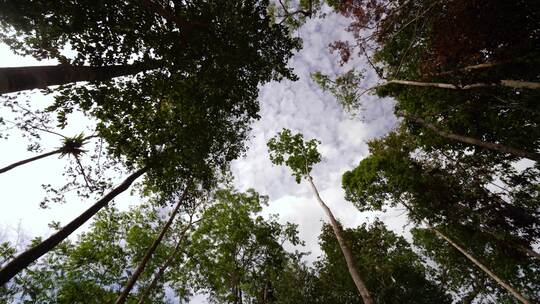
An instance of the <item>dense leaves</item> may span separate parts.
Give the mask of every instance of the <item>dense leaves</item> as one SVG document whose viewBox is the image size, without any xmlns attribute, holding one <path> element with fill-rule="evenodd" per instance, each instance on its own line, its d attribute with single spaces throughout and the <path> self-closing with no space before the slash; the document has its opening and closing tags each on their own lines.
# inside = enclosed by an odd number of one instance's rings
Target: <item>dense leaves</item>
<svg viewBox="0 0 540 304">
<path fill-rule="evenodd" d="M 270 160 L 277 165 L 286 165 L 293 171 L 293 175 L 297 183 L 300 183 L 302 177 L 308 176 L 311 171 L 314 164 L 320 162 L 321 156 L 317 149 L 317 145 L 321 143 L 317 139 L 312 139 L 308 141 L 304 141 L 302 133 L 293 134 L 289 129 L 283 129 L 279 134 L 269 140 L 267 144 L 270 155 Z"/>
<path fill-rule="evenodd" d="M 97 215 L 88 232 L 81 234 L 76 241 L 65 241 L 39 261 L 21 273 L 0 292 L 5 302 L 36 303 L 104 303 L 114 301 L 124 284 L 140 261 L 166 219 L 162 214 L 164 210 L 154 204 L 143 204 L 126 212 L 120 212 L 114 208 L 105 209 Z M 172 230 L 160 246 L 136 285 L 138 292 L 132 294 L 131 300 L 137 299 L 138 295 L 151 279 L 155 268 L 162 264 L 174 247 L 176 240 L 175 232 L 180 231 L 184 225 L 185 218 L 176 221 Z M 152 295 L 150 303 L 165 303 L 165 294 L 160 281 L 158 290 Z M 182 278 L 177 277 L 175 282 L 181 286 Z M 189 207 L 184 209 L 184 214 L 188 211 Z M 6 243 L 2 246 L 10 246 Z"/>
<path fill-rule="evenodd" d="M 365 224 L 353 229 L 344 229 L 344 234 L 350 245 L 360 271 L 364 274 L 366 283 L 376 303 L 451 303 L 451 297 L 446 294 L 443 287 L 427 279 L 427 271 L 421 259 L 412 249 L 405 239 L 396 235 L 385 227 L 383 223 L 377 220 L 369 226 Z M 320 236 L 321 247 L 324 254 L 316 263 L 316 268 L 319 274 L 320 289 L 324 290 L 324 300 L 320 303 L 362 303 L 355 293 L 355 288 L 347 274 L 346 266 L 337 245 L 330 226 L 325 225 Z"/>
<path fill-rule="evenodd" d="M 283 247 L 284 242 L 294 245 L 300 244 L 297 234 L 297 226 L 289 223 L 282 225 L 277 222 L 275 217 L 266 220 L 258 214 L 267 201 L 267 197 L 262 196 L 252 190 L 245 193 L 240 193 L 229 190 L 224 190 L 216 192 L 216 200 L 211 207 L 206 210 L 197 229 L 192 236 L 192 244 L 189 251 L 189 264 L 195 272 L 194 283 L 201 291 L 207 292 L 216 303 L 274 303 L 279 298 L 286 299 L 288 294 L 277 294 L 275 285 L 281 281 L 284 270 L 294 257 L 294 254 L 287 253 Z"/>
</svg>

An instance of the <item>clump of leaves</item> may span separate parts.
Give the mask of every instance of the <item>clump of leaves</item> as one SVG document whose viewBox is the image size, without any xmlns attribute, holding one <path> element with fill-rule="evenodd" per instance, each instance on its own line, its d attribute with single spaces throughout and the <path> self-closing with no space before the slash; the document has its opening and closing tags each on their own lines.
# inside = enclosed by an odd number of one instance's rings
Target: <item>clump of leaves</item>
<svg viewBox="0 0 540 304">
<path fill-rule="evenodd" d="M 63 143 L 61 149 L 60 147 L 61 152 L 60 153 L 61 157 L 68 155 L 72 155 L 76 157 L 81 154 L 87 152 L 81 148 L 85 145 L 85 143 L 88 138 L 84 136 L 83 132 L 73 137 L 66 137 L 63 139 Z"/>
<path fill-rule="evenodd" d="M 296 182 L 300 183 L 302 177 L 307 177 L 312 169 L 313 165 L 321 161 L 321 154 L 318 152 L 317 147 L 321 142 L 315 139 L 305 141 L 302 133 L 292 134 L 290 129 L 284 129 L 274 137 L 269 140 L 267 144 L 270 156 L 270 159 L 273 164 L 280 165 L 286 164 L 293 172 Z"/>
</svg>

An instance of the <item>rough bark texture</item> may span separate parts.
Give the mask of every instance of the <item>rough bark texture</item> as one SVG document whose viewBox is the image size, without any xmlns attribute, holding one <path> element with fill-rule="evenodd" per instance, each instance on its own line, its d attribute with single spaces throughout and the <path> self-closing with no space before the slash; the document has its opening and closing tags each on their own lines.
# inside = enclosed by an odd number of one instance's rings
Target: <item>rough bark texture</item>
<svg viewBox="0 0 540 304">
<path fill-rule="evenodd" d="M 487 142 L 474 138 L 456 134 L 448 132 L 441 130 L 432 124 L 428 123 L 424 119 L 410 115 L 404 112 L 399 112 L 398 115 L 405 117 L 431 130 L 441 136 L 452 140 L 474 145 L 484 148 L 505 153 L 511 154 L 515 156 L 523 158 L 527 158 L 536 161 L 540 161 L 540 153 L 525 151 L 500 144 L 495 143 Z"/>
<path fill-rule="evenodd" d="M 51 250 L 92 217 L 118 195 L 127 190 L 136 179 L 148 170 L 144 168 L 133 173 L 118 186 L 107 194 L 92 206 L 64 227 L 48 238 L 35 246 L 27 250 L 16 257 L 0 270 L 0 286 L 6 283 L 18 273 L 42 256 Z"/>
<path fill-rule="evenodd" d="M 125 303 L 128 297 L 131 290 L 135 284 L 143 270 L 158 246 L 174 220 L 188 192 L 187 186 L 181 197 L 172 212 L 167 223 L 163 227 L 160 232 L 157 238 L 153 242 L 146 252 L 141 262 L 136 269 L 125 286 L 122 292 L 116 300 L 115 304 Z"/>
<path fill-rule="evenodd" d="M 318 191 L 313 182 L 311 176 L 308 175 L 307 178 L 314 192 L 319 203 L 327 215 L 330 220 L 331 225 L 334 233 L 339 244 L 341 250 L 346 261 L 347 267 L 350 274 L 364 303 L 365 304 L 373 304 L 374 301 L 369 292 L 359 273 L 355 264 L 353 255 L 344 238 L 341 230 L 337 221 L 333 215 L 331 211 L 321 198 Z"/>
<path fill-rule="evenodd" d="M 45 158 L 52 155 L 57 154 L 62 152 L 62 149 L 56 149 L 58 150 L 51 151 L 43 154 L 14 163 L 3 168 L 0 168 L 0 174 L 4 173 L 19 166 L 44 158 Z"/>
<path fill-rule="evenodd" d="M 0 68 L 0 94 L 8 93 L 33 89 L 43 89 L 49 86 L 65 84 L 82 81 L 105 81 L 117 77 L 135 74 L 145 70 L 154 68 L 147 65 L 138 64 L 132 65 L 118 65 L 98 67 L 82 66 L 76 66 L 61 64 L 62 65 L 14 67 Z"/>
</svg>

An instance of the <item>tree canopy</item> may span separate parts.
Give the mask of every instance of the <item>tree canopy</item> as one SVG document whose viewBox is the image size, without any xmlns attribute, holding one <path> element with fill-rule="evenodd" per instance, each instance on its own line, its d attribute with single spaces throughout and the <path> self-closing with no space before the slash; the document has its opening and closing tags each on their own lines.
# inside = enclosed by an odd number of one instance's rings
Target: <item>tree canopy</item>
<svg viewBox="0 0 540 304">
<path fill-rule="evenodd" d="M 64 226 L 53 222 L 51 236 L 35 239 L 24 248 L 0 239 L 0 303 L 153 303 L 188 302 L 195 295 L 205 295 L 211 303 L 505 303 L 532 303 L 540 301 L 540 229 L 540 124 L 540 1 L 421 0 L 192 0 L 60 1 L 0 0 L 0 41 L 16 54 L 57 63 L 52 65 L 0 67 L 1 110 L 10 115 L 0 118 L 0 139 L 20 131 L 29 141 L 28 152 L 39 153 L 0 167 L 0 174 L 11 174 L 21 166 L 36 166 L 42 159 L 57 155 L 67 162 L 61 186 L 42 185 L 48 193 L 41 205 L 73 199 L 97 200 Z M 307 228 L 265 213 L 270 198 L 253 189 L 237 191 L 230 164 L 244 155 L 253 135 L 252 124 L 261 117 L 259 95 L 262 85 L 298 79 L 289 63 L 301 48 L 302 26 L 317 28 L 331 12 L 345 18 L 347 33 L 328 45 L 328 52 L 338 55 L 333 76 L 309 68 L 312 81 L 335 98 L 345 111 L 358 120 L 369 94 L 372 101 L 391 100 L 398 126 L 367 142 L 368 154 L 346 156 L 358 163 L 342 174 L 343 197 L 367 220 L 344 226 L 322 197 L 336 199 L 335 192 L 319 191 L 313 178 L 332 181 L 336 173 L 319 150 L 321 142 L 286 128 L 267 141 L 270 162 L 289 167 L 297 184 L 305 180 L 328 218 L 319 236 L 321 256 L 315 257 L 304 251 L 300 231 Z M 403 235 L 391 230 L 377 216 L 391 209 L 405 212 L 407 221 Z M 114 206 L 112 200 L 133 186 L 137 202 L 125 211 Z M 60 145 L 42 150 L 42 134 L 60 138 Z M 83 117 L 89 126 L 70 136 L 65 135 Z M 77 236 L 68 237 L 91 219 L 90 226 Z M 113 186 L 117 174 L 126 176 Z"/>
</svg>

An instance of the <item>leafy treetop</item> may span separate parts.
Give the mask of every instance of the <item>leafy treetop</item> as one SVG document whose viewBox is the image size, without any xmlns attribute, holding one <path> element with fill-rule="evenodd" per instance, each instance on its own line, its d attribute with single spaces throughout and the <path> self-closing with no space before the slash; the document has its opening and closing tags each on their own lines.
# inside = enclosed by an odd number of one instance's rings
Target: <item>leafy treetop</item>
<svg viewBox="0 0 540 304">
<path fill-rule="evenodd" d="M 297 183 L 300 183 L 302 177 L 308 177 L 314 164 L 320 162 L 321 156 L 317 149 L 317 145 L 320 144 L 320 140 L 312 139 L 305 142 L 302 133 L 294 134 L 288 129 L 284 129 L 268 141 L 267 145 L 270 153 L 270 159 L 273 164 L 280 165 L 284 164 L 291 169 Z"/>
</svg>

